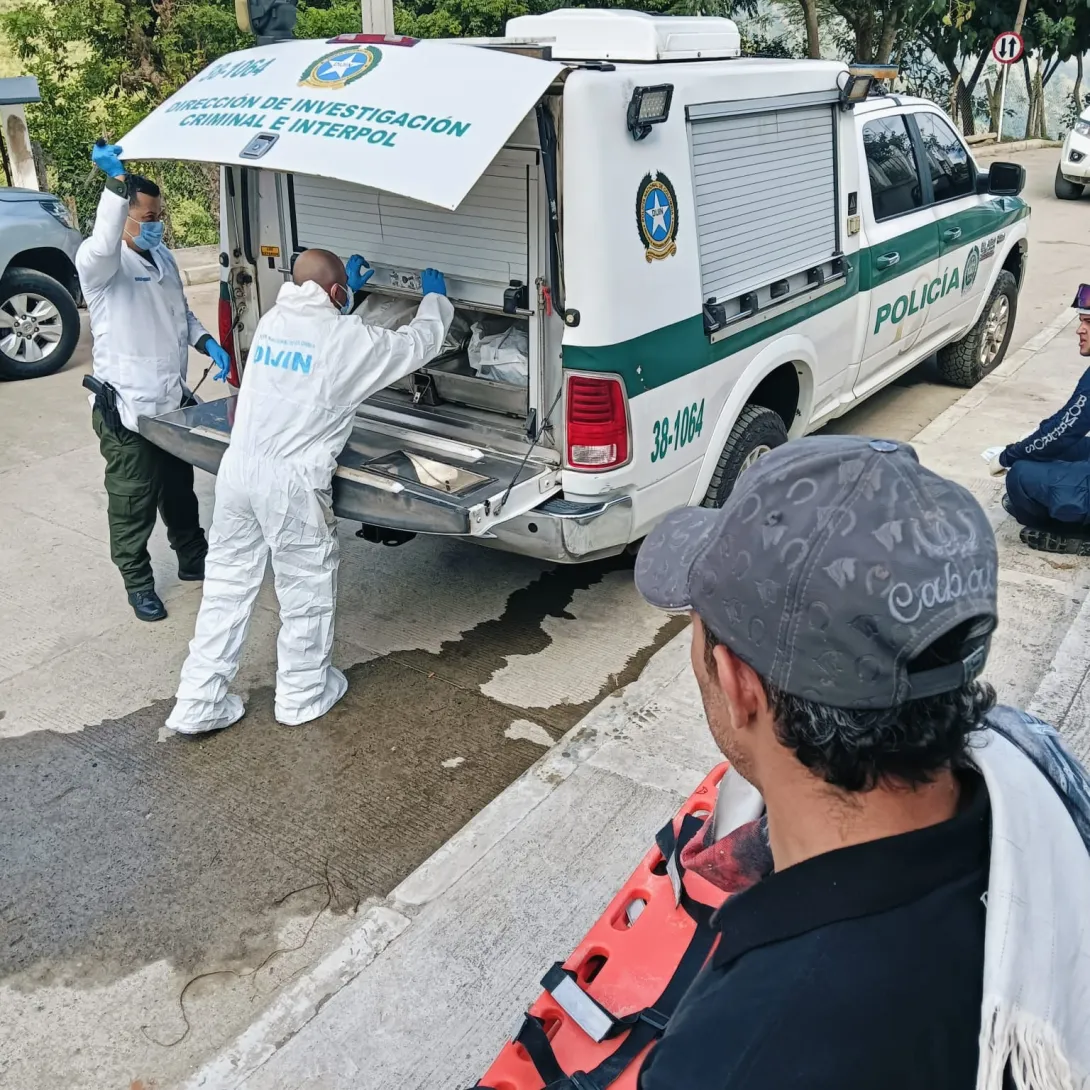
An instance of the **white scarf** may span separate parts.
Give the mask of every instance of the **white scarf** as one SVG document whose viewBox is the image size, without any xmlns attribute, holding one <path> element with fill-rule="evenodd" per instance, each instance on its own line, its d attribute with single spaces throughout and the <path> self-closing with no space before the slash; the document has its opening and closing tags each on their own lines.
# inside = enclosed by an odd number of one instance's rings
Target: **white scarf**
<svg viewBox="0 0 1090 1090">
<path fill-rule="evenodd" d="M 985 965 L 977 1090 L 1001 1090 L 1008 1062 L 1016 1090 L 1087 1090 L 1090 1086 L 1090 849 L 1076 824 L 1078 810 L 1083 828 L 1090 827 L 1090 784 L 1051 729 L 1026 714 L 998 708 L 989 719 L 993 728 L 974 737 L 969 754 L 985 780 L 991 807 L 991 852 L 985 935 Z"/>
<path fill-rule="evenodd" d="M 989 728 L 973 735 L 968 754 L 985 781 L 991 806 L 991 850 L 985 933 L 985 954 L 980 1052 L 976 1090 L 1002 1090 L 1008 1063 L 1016 1090 L 1090 1090 L 1090 781 L 1051 727 L 1027 714 L 1010 708 L 996 708 L 988 717 Z M 721 782 L 714 817 L 713 836 L 717 840 L 764 812 L 760 794 L 732 769 Z"/>
</svg>

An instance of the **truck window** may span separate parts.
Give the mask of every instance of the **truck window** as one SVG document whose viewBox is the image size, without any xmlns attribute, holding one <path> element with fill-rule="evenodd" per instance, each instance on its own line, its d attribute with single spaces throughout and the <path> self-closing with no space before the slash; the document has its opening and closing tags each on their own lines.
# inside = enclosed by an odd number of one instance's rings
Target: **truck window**
<svg viewBox="0 0 1090 1090">
<path fill-rule="evenodd" d="M 932 113 L 921 112 L 913 114 L 921 135 L 934 192 L 934 198 L 937 203 L 972 194 L 976 192 L 975 169 L 964 146 L 950 125 L 943 119 Z"/>
<path fill-rule="evenodd" d="M 912 211 L 923 206 L 922 190 L 915 154 L 904 116 L 897 115 L 865 123 L 863 130 L 863 139 L 870 182 L 873 213 L 876 221 L 883 221 Z"/>
</svg>

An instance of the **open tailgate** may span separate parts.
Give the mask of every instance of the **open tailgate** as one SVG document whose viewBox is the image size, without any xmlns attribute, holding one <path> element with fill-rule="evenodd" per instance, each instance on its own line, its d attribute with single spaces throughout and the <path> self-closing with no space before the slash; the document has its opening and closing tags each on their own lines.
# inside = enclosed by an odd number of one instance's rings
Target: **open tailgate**
<svg viewBox="0 0 1090 1090">
<path fill-rule="evenodd" d="M 461 536 L 486 536 L 491 526 L 531 510 L 560 489 L 560 466 L 546 460 L 549 452 L 540 451 L 541 459 L 485 449 L 466 442 L 420 432 L 382 418 L 382 407 L 368 404 L 369 416 L 358 415 L 349 441 L 339 457 L 333 480 L 334 511 L 338 516 L 372 525 L 411 532 Z M 229 440 L 237 398 L 227 397 L 140 421 L 140 433 L 152 442 L 185 461 L 215 474 Z"/>
<path fill-rule="evenodd" d="M 295 40 L 237 52 L 214 62 L 147 116 L 120 141 L 125 159 L 196 161 L 323 177 L 376 188 L 454 211 L 564 66 L 553 62 L 467 45 L 439 41 L 381 40 L 354 43 L 337 40 Z"/>
</svg>

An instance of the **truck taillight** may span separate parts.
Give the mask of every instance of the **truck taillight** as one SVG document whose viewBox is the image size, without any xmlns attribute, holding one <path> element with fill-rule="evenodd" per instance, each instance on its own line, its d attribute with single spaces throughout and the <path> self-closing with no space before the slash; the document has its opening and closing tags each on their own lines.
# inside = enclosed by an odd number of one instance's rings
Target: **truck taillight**
<svg viewBox="0 0 1090 1090">
<path fill-rule="evenodd" d="M 602 470 L 624 465 L 629 459 L 629 428 L 625 392 L 619 379 L 569 375 L 567 383 L 566 418 L 567 463 L 571 468 Z"/>
<path fill-rule="evenodd" d="M 218 317 L 218 339 L 220 344 L 230 356 L 231 364 L 228 380 L 229 385 L 237 389 L 240 385 L 240 375 L 238 370 L 234 331 L 234 320 L 230 300 L 224 296 L 226 286 L 221 286 L 221 296 L 219 300 Z"/>
</svg>

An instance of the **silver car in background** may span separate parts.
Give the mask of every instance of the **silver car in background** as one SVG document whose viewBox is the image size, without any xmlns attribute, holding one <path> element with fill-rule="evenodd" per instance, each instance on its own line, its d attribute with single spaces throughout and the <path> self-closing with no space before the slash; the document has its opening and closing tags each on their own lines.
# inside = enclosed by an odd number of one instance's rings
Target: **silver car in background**
<svg viewBox="0 0 1090 1090">
<path fill-rule="evenodd" d="M 74 260 L 81 238 L 67 206 L 55 196 L 35 190 L 0 187 L 0 379 L 34 378 L 50 374 L 66 365 L 78 341 L 80 325 L 78 309 L 79 289 Z"/>
</svg>

